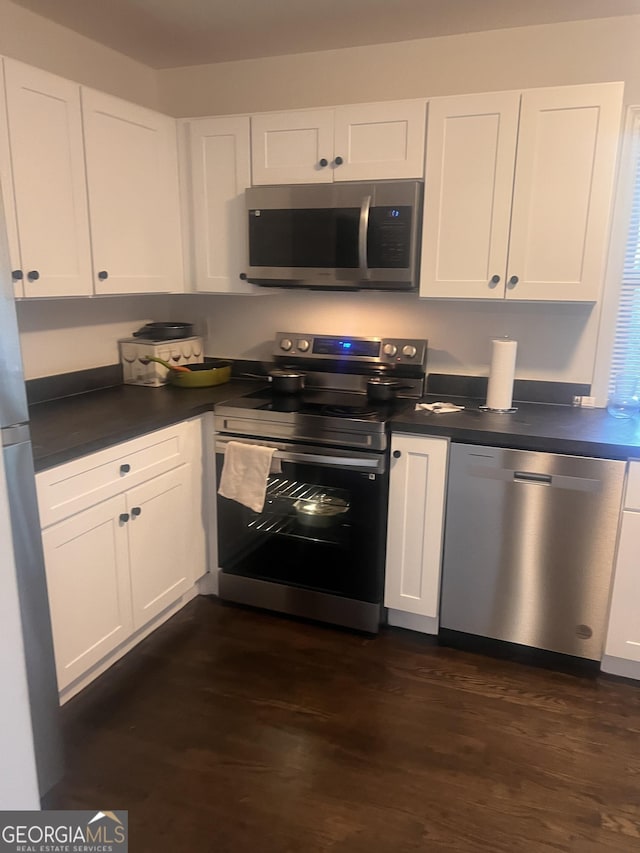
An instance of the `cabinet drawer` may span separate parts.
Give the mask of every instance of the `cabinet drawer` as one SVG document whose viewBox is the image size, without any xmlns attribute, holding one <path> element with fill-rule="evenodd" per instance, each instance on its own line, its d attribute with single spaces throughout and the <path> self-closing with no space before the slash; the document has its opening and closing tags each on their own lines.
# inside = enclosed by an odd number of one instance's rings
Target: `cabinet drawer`
<svg viewBox="0 0 640 853">
<path fill-rule="evenodd" d="M 624 507 L 627 509 L 640 510 L 640 461 L 633 461 L 629 463 L 629 467 L 626 491 L 624 503 Z"/>
<path fill-rule="evenodd" d="M 43 528 L 124 491 L 157 475 L 174 468 L 183 463 L 187 457 L 186 441 L 188 432 L 184 423 L 158 431 L 39 473 L 36 478 L 40 517 Z"/>
</svg>

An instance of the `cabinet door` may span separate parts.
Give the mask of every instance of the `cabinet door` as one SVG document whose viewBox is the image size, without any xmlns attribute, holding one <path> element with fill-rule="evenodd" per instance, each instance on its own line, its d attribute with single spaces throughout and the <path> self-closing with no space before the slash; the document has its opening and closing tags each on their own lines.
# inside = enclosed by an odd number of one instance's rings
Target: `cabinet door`
<svg viewBox="0 0 640 853">
<path fill-rule="evenodd" d="M 82 96 L 89 200 L 96 294 L 183 291 L 177 165 L 177 141 L 175 120 L 93 90 L 83 89 Z"/>
<path fill-rule="evenodd" d="M 190 585 L 189 578 L 194 574 L 188 558 L 193 506 L 191 500 L 191 465 L 187 463 L 128 492 L 126 498 L 131 519 L 128 528 L 134 629 L 139 629 L 182 595 Z"/>
<path fill-rule="evenodd" d="M 248 117 L 217 118 L 189 121 L 184 125 L 188 149 L 188 186 L 194 261 L 195 290 L 202 292 L 229 293 L 250 293 L 254 288 L 239 278 L 247 263 L 247 230 L 244 191 L 250 184 L 250 121 Z"/>
<path fill-rule="evenodd" d="M 299 183 L 314 183 L 333 182 L 333 110 L 306 110 L 253 116 L 251 120 L 252 178 L 253 185 Z M 327 165 L 320 165 L 324 159 Z"/>
<path fill-rule="evenodd" d="M 5 94 L 4 71 L 3 61 L 0 59 L 0 190 L 1 194 L 0 203 L 0 210 L 4 210 L 4 218 L 7 232 L 10 262 L 12 270 L 17 274 L 13 278 L 15 297 L 24 297 L 23 281 L 19 276 L 22 275 L 22 265 L 20 255 L 14 194 L 9 141 Z"/>
<path fill-rule="evenodd" d="M 393 435 L 392 441 L 384 606 L 401 611 L 434 618 L 438 617 L 448 445 L 447 439 L 419 436 Z"/>
<path fill-rule="evenodd" d="M 26 297 L 87 295 L 93 293 L 79 85 L 23 64 L 5 58 L 7 112 L 24 291 Z"/>
<path fill-rule="evenodd" d="M 605 654 L 611 656 L 633 661 L 640 662 L 640 561 L 638 557 L 640 546 L 640 513 L 626 510 L 622 513 L 622 522 L 614 578 Z"/>
<path fill-rule="evenodd" d="M 604 84 L 532 90 L 523 92 L 514 189 L 507 289 L 508 298 L 532 300 L 595 301 L 599 297 L 605 266 L 611 204 L 620 126 L 623 84 Z"/>
<path fill-rule="evenodd" d="M 514 92 L 436 99 L 429 102 L 425 167 L 425 186 L 420 295 L 430 297 L 503 298 L 506 268 L 520 95 Z"/>
<path fill-rule="evenodd" d="M 377 103 L 339 107 L 334 110 L 334 145 L 333 176 L 335 181 L 419 178 L 423 177 L 426 103 L 422 100 Z M 336 162 L 338 157 L 343 161 L 339 166 Z"/>
<path fill-rule="evenodd" d="M 99 661 L 130 635 L 132 622 L 130 601 L 126 522 L 119 519 L 125 508 L 124 498 L 120 496 L 92 507 L 44 531 L 43 541 L 58 683 L 61 690 Z"/>
</svg>

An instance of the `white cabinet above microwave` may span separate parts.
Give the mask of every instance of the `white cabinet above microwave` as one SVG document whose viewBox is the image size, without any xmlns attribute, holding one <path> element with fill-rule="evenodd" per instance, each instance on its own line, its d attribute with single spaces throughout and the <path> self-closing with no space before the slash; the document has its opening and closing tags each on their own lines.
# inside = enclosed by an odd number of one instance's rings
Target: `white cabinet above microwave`
<svg viewBox="0 0 640 853">
<path fill-rule="evenodd" d="M 252 184 L 259 185 L 388 179 L 423 178 L 426 100 L 419 99 L 343 106 L 332 109 L 303 110 L 253 115 L 251 122 L 252 163 Z"/>
</svg>

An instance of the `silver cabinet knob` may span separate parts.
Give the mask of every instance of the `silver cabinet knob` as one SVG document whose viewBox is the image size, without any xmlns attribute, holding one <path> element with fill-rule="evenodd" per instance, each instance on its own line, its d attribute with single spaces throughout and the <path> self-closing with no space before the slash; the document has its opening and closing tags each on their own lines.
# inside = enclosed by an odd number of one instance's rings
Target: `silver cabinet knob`
<svg viewBox="0 0 640 853">
<path fill-rule="evenodd" d="M 417 351 L 415 346 L 411 345 L 405 345 L 402 349 L 402 355 L 407 358 L 412 358 L 416 356 Z"/>
<path fill-rule="evenodd" d="M 285 351 L 287 351 L 291 350 L 292 346 L 292 341 L 289 339 L 285 338 L 280 341 L 280 348 Z"/>
<path fill-rule="evenodd" d="M 304 339 L 301 339 L 297 341 L 297 349 L 301 352 L 305 352 L 309 350 L 310 344 L 308 340 Z"/>
<path fill-rule="evenodd" d="M 388 344 L 390 343 L 384 345 L 383 350 L 384 355 L 390 356 L 392 357 L 396 355 L 397 351 L 397 346 L 394 344 Z"/>
</svg>

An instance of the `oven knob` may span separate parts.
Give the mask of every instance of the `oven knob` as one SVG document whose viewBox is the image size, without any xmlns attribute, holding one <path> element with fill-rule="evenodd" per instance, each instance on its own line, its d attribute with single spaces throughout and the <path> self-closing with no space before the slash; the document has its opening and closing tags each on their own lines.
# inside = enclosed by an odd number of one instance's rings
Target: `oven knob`
<svg viewBox="0 0 640 853">
<path fill-rule="evenodd" d="M 301 339 L 297 341 L 297 347 L 300 352 L 305 352 L 309 350 L 310 344 L 308 340 L 304 339 Z"/>
<path fill-rule="evenodd" d="M 402 355 L 407 358 L 414 358 L 417 352 L 416 347 L 412 345 L 405 345 L 402 349 Z"/>
<path fill-rule="evenodd" d="M 289 339 L 284 338 L 280 342 L 280 348 L 285 351 L 289 351 L 292 347 L 292 341 Z"/>
<path fill-rule="evenodd" d="M 383 350 L 384 355 L 392 357 L 396 355 L 397 351 L 397 346 L 389 343 L 384 345 Z"/>
</svg>

